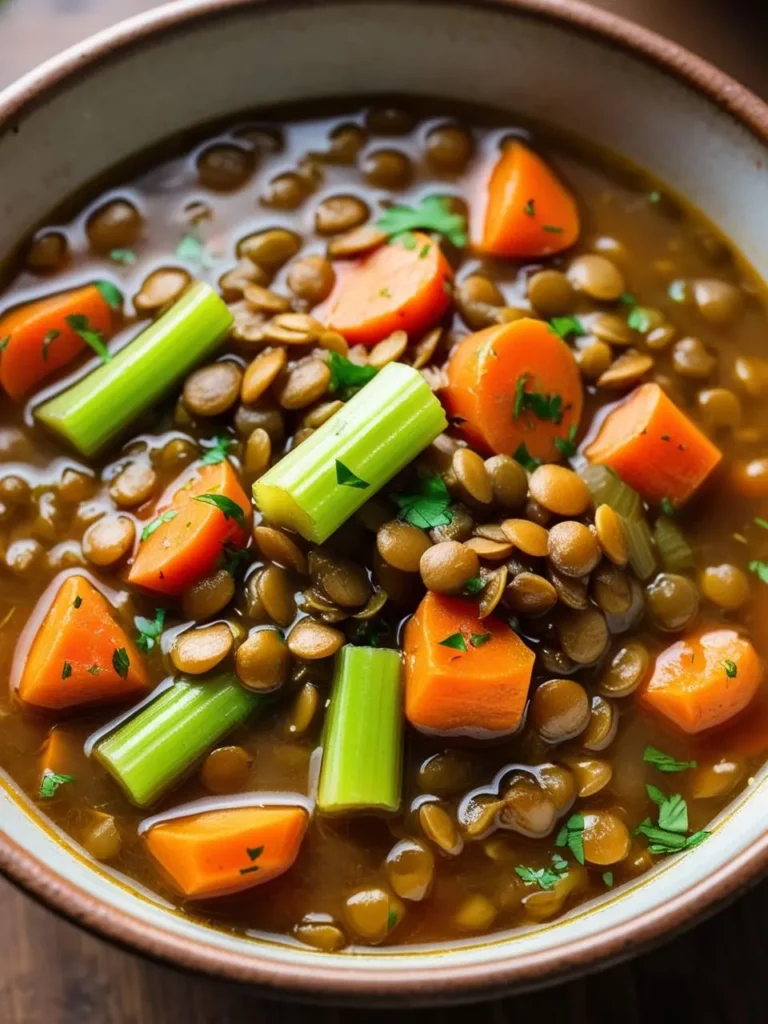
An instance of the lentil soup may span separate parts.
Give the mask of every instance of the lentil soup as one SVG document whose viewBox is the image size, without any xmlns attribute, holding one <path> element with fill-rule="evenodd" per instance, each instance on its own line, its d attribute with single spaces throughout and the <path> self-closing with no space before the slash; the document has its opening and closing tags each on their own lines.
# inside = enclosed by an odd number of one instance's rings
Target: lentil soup
<svg viewBox="0 0 768 1024">
<path fill-rule="evenodd" d="M 0 698 L 0 766 L 88 856 L 213 925 L 301 942 L 318 950 L 459 940 L 551 919 L 705 843 L 710 821 L 747 785 L 768 752 L 768 704 L 761 664 L 768 578 L 768 452 L 762 406 L 768 393 L 767 318 L 760 284 L 706 221 L 653 180 L 586 146 L 476 110 L 400 104 L 245 120 L 55 218 L 28 241 L 0 299 L 0 554 L 0 651 L 10 679 Z"/>
</svg>

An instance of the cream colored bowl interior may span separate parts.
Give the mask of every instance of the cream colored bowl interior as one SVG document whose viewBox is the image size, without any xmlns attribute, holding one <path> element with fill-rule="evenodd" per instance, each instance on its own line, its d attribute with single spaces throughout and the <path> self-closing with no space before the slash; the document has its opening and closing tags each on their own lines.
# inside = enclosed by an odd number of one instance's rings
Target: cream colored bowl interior
<svg viewBox="0 0 768 1024">
<path fill-rule="evenodd" d="M 138 151 L 184 129 L 244 108 L 309 98 L 396 93 L 466 99 L 549 121 L 629 156 L 690 199 L 719 224 L 763 276 L 768 278 L 768 174 L 756 170 L 768 156 L 756 137 L 690 86 L 642 58 L 553 20 L 488 7 L 421 2 L 359 3 L 308 8 L 289 4 L 276 8 L 256 4 L 141 43 L 68 79 L 13 130 L 0 135 L 0 260 L 62 198 Z M 670 900 L 740 854 L 764 832 L 768 814 L 768 790 L 764 773 L 732 807 L 706 843 L 681 858 L 668 860 L 651 875 L 554 924 L 438 952 L 418 948 L 321 957 L 323 964 L 353 973 L 372 966 L 385 987 L 405 967 L 464 966 L 512 959 L 578 939 L 596 940 L 611 927 L 631 922 L 646 911 L 662 912 Z M 218 950 L 260 955 L 276 965 L 319 964 L 316 952 L 206 930 L 130 884 L 100 871 L 67 843 L 39 827 L 37 812 L 0 779 L 0 826 L 11 838 L 67 880 L 129 916 Z"/>
</svg>

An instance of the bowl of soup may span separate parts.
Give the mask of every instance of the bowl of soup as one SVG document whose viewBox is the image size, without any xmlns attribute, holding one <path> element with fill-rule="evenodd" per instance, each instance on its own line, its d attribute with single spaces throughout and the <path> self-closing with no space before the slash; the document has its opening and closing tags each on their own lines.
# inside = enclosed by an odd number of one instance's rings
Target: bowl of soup
<svg viewBox="0 0 768 1024">
<path fill-rule="evenodd" d="M 655 36 L 576 4 L 255 4 L 215 2 L 171 5 L 103 34 L 36 72 L 0 97 L 0 176 L 4 221 L 0 307 L 0 550 L 0 645 L 6 677 L 0 700 L 0 861 L 8 876 L 74 919 L 147 954 L 297 995 L 415 1002 L 465 998 L 548 981 L 638 949 L 743 888 L 764 866 L 768 718 L 763 621 L 768 591 L 768 462 L 763 408 L 767 391 L 765 108 L 732 82 Z"/>
</svg>

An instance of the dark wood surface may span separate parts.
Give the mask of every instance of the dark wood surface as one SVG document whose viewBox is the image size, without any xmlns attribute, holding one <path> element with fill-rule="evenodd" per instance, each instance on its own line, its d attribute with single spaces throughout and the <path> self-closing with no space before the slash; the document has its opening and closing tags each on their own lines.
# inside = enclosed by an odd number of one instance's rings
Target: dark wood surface
<svg viewBox="0 0 768 1024">
<path fill-rule="evenodd" d="M 310 1008 L 261 999 L 245 987 L 187 975 L 119 950 L 63 921 L 0 880 L 0 1024 L 225 1024 L 247 1020 L 267 1024 L 293 1024 L 311 1017 L 326 1024 L 383 1023 L 393 1012 L 385 1010 L 360 1011 Z M 768 1016 L 765 976 L 768 957 L 768 881 L 721 913 L 651 952 L 597 974 L 544 991 L 489 1003 L 470 1011 L 483 1024 L 643 1024 L 767 1024 Z M 601 0 L 599 5 L 643 22 L 705 56 L 768 99 L 768 63 L 765 59 L 768 25 L 765 0 Z M 147 0 L 0 0 L 0 88 L 50 54 L 117 20 L 155 5 Z M 396 1012 L 403 1024 L 457 1024 L 466 1020 L 467 1008 Z"/>
</svg>

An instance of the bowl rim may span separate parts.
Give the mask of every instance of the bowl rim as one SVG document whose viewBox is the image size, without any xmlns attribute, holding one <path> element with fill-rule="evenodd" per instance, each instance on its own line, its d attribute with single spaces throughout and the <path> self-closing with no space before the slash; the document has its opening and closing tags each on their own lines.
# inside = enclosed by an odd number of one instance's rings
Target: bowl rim
<svg viewBox="0 0 768 1024">
<path fill-rule="evenodd" d="M 484 998 L 555 982 L 629 957 L 723 906 L 768 870 L 768 832 L 699 883 L 683 889 L 662 906 L 645 911 L 629 923 L 615 925 L 598 936 L 579 939 L 498 962 L 456 965 L 441 956 L 429 969 L 406 967 L 388 975 L 360 965 L 353 971 L 317 960 L 288 964 L 261 957 L 256 943 L 247 954 L 209 948 L 202 942 L 170 933 L 122 910 L 108 906 L 21 847 L 0 829 L 0 872 L 34 898 L 67 919 L 127 949 L 191 970 L 253 984 L 267 992 L 362 1005 L 375 999 L 378 1005 L 436 1003 Z M 640 58 L 697 90 L 768 146 L 768 104 L 713 65 L 666 38 L 617 15 L 576 0 L 404 0 L 409 3 L 481 7 L 553 22 Z M 109 27 L 38 66 L 0 93 L 0 135 L 18 130 L 18 120 L 97 67 L 132 51 L 148 40 L 161 38 L 250 7 L 255 13 L 289 7 L 353 4 L 358 0 L 175 0 Z M 364 0 L 385 5 L 389 0 Z"/>
</svg>

